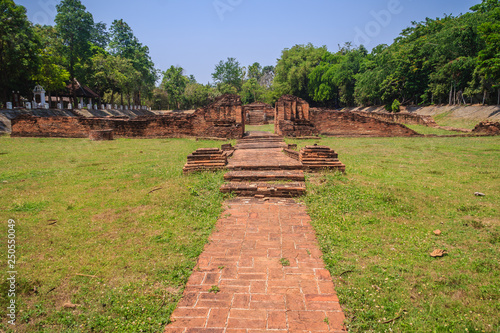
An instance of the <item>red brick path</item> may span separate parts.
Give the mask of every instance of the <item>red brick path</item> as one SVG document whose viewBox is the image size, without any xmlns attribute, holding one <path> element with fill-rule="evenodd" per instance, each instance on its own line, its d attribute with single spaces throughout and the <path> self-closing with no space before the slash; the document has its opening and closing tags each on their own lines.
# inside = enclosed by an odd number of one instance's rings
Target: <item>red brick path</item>
<svg viewBox="0 0 500 333">
<path fill-rule="evenodd" d="M 199 260 L 198 264 L 189 280 L 183 296 L 171 318 L 172 323 L 167 326 L 165 332 L 262 332 L 266 331 L 285 332 L 346 332 L 343 325 L 344 315 L 339 304 L 329 272 L 325 269 L 313 230 L 305 206 L 290 199 L 257 199 L 241 198 L 227 202 L 227 208 L 218 222 L 216 229 Z M 283 257 L 289 261 L 289 266 L 284 266 L 280 261 Z M 210 292 L 214 285 L 218 287 L 219 293 Z"/>
</svg>

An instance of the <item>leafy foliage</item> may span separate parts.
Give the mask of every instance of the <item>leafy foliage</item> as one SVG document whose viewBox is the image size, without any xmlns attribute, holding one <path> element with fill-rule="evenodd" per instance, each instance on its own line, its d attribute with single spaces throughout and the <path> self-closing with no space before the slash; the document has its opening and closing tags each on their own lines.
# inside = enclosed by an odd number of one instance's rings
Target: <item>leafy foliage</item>
<svg viewBox="0 0 500 333">
<path fill-rule="evenodd" d="M 28 20 L 26 14 L 26 9 L 22 6 L 18 6 L 11 0 L 2 0 L 0 3 L 0 95 L 1 101 L 7 101 L 9 93 L 13 90 L 25 91 L 31 87 L 31 76 L 37 69 L 39 64 L 38 53 L 40 46 L 39 36 L 35 33 L 32 25 Z"/>
<path fill-rule="evenodd" d="M 215 66 L 215 70 L 213 74 L 212 72 L 212 77 L 219 90 L 222 94 L 229 93 L 236 93 L 241 90 L 244 75 L 244 71 L 239 62 L 234 58 L 228 58 L 226 62 L 222 60 Z"/>
<path fill-rule="evenodd" d="M 90 55 L 90 42 L 94 29 L 94 23 L 92 14 L 86 11 L 86 7 L 78 0 L 64 0 L 56 6 L 57 10 L 57 14 L 55 20 L 56 25 L 55 27 L 59 37 L 61 38 L 63 46 L 62 50 L 67 63 L 67 68 L 69 72 L 71 81 L 75 78 L 84 76 L 83 72 L 85 63 L 89 61 Z"/>
</svg>

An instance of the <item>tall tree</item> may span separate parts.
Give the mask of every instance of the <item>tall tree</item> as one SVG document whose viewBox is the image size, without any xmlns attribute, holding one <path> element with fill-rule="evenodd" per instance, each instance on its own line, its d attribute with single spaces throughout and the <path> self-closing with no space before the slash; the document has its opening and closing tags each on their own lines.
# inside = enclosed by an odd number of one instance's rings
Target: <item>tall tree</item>
<svg viewBox="0 0 500 333">
<path fill-rule="evenodd" d="M 244 71 L 239 62 L 234 58 L 228 58 L 226 62 L 222 60 L 215 66 L 215 70 L 212 74 L 212 77 L 218 88 L 221 93 L 238 93 L 241 89 L 243 81 Z"/>
<path fill-rule="evenodd" d="M 25 7 L 16 5 L 13 0 L 0 0 L 0 94 L 1 102 L 6 102 L 10 100 L 8 97 L 12 90 L 18 90 L 27 93 L 32 85 L 31 77 L 36 73 L 38 64 L 39 39 L 34 30 L 32 24 L 28 21 Z"/>
<path fill-rule="evenodd" d="M 118 55 L 115 56 L 102 52 L 95 55 L 92 59 L 92 78 L 94 83 L 94 87 L 99 93 L 101 95 L 106 92 L 110 92 L 111 98 L 110 103 L 114 105 L 114 99 L 115 93 L 121 93 L 122 98 L 121 103 L 123 106 L 123 93 L 130 91 L 130 82 L 132 82 L 134 77 L 137 77 L 139 74 L 134 68 L 130 60 L 123 58 Z"/>
<path fill-rule="evenodd" d="M 306 45 L 296 45 L 290 49 L 283 50 L 281 57 L 276 65 L 274 83 L 279 94 L 292 94 L 307 100 L 310 100 L 308 91 L 309 79 L 309 75 L 312 71 L 320 62 L 327 51 L 328 53 L 326 46 L 317 48 L 310 44 Z"/>
<path fill-rule="evenodd" d="M 109 43 L 110 39 L 109 33 L 107 30 L 106 24 L 102 22 L 97 22 L 99 23 L 95 23 L 93 29 L 92 28 L 91 40 L 93 44 L 103 49 L 106 49 Z"/>
<path fill-rule="evenodd" d="M 490 22 L 484 23 L 479 27 L 479 29 L 481 36 L 486 42 L 486 47 L 479 52 L 478 61 L 480 70 L 487 82 L 491 80 L 493 88 L 497 89 L 497 104 L 500 105 L 500 11 L 499 2 L 496 0 L 496 7 L 490 7 L 492 9 L 489 13 Z M 492 1 L 482 1 L 492 6 L 493 6 Z"/>
<path fill-rule="evenodd" d="M 164 76 L 161 87 L 167 92 L 169 103 L 171 102 L 175 105 L 177 109 L 181 109 L 181 105 L 184 97 L 184 93 L 189 82 L 189 78 L 183 75 L 184 69 L 180 67 L 171 66 L 168 70 L 163 73 Z"/>
<path fill-rule="evenodd" d="M 262 76 L 262 66 L 257 62 L 255 62 L 255 63 L 249 66 L 247 75 L 249 79 L 255 78 L 258 82 Z"/>
<path fill-rule="evenodd" d="M 85 76 L 84 70 L 85 65 L 90 58 L 91 41 L 94 29 L 94 23 L 92 14 L 86 11 L 86 7 L 78 0 L 63 0 L 56 6 L 57 10 L 57 14 L 55 19 L 56 29 L 64 45 L 63 51 L 66 56 L 68 64 L 68 69 L 70 77 L 72 83 L 77 75 Z M 73 88 L 74 99 L 76 104 L 76 97 Z"/>
<path fill-rule="evenodd" d="M 57 36 L 55 28 L 51 26 L 44 26 L 36 25 L 35 30 L 40 37 L 42 47 L 40 50 L 40 63 L 37 71 L 32 78 L 34 82 L 43 86 L 50 96 L 52 92 L 56 92 L 61 90 L 65 87 L 71 76 L 64 66 L 64 58 L 61 54 L 62 46 L 61 40 Z"/>
<path fill-rule="evenodd" d="M 157 78 L 157 73 L 154 67 L 154 65 L 149 55 L 149 49 L 147 46 L 143 46 L 134 35 L 132 30 L 128 24 L 122 20 L 115 20 L 112 24 L 110 30 L 110 38 L 109 49 L 113 55 L 119 55 L 123 58 L 129 59 L 138 73 L 140 74 L 134 81 L 133 85 L 134 103 L 141 105 L 141 94 L 151 94 Z"/>
</svg>

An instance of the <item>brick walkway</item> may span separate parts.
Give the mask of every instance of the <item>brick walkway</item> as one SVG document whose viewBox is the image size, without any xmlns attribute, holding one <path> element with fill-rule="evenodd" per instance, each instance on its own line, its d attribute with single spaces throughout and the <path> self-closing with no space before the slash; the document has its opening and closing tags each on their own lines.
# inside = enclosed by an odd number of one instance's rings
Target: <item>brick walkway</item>
<svg viewBox="0 0 500 333">
<path fill-rule="evenodd" d="M 273 198 L 269 199 L 239 198 L 226 203 L 226 210 L 218 221 L 216 229 L 199 260 L 198 264 L 189 280 L 183 296 L 171 318 L 172 322 L 164 332 L 262 332 L 266 331 L 285 332 L 345 332 L 343 325 L 344 315 L 339 304 L 329 272 L 325 269 L 313 230 L 305 206 L 290 199 Z M 282 258 L 287 259 L 289 266 L 284 266 Z M 217 285 L 218 293 L 210 292 Z"/>
</svg>

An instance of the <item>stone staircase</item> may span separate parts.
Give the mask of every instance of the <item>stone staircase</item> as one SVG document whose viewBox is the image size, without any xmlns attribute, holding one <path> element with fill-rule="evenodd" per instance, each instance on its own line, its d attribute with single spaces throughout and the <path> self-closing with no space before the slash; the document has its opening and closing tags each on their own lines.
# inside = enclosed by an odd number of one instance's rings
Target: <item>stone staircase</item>
<svg viewBox="0 0 500 333">
<path fill-rule="evenodd" d="M 283 152 L 283 148 L 287 147 L 282 138 L 272 134 L 257 132 L 251 132 L 249 136 L 239 141 L 233 156 L 226 167 L 229 171 L 224 177 L 227 183 L 221 186 L 220 190 L 224 193 L 232 193 L 238 196 L 263 198 L 270 197 L 296 197 L 306 194 L 305 178 L 301 163 L 287 156 Z"/>
</svg>

